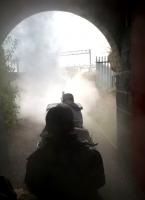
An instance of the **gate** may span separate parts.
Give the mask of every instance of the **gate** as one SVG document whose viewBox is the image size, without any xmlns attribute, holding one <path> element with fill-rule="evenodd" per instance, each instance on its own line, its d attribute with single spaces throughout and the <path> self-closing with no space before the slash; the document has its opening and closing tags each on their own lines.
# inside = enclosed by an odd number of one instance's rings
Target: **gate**
<svg viewBox="0 0 145 200">
<path fill-rule="evenodd" d="M 108 57 L 103 56 L 101 57 L 96 57 L 96 83 L 99 88 L 105 90 L 112 90 L 116 88 L 116 73 L 113 71 L 112 71 L 110 63 L 108 59 Z"/>
</svg>

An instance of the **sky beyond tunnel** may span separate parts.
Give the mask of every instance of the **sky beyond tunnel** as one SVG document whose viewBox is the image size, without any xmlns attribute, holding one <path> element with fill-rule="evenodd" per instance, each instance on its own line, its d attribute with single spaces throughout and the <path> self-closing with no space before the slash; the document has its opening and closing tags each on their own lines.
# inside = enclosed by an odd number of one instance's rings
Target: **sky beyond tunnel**
<svg viewBox="0 0 145 200">
<path fill-rule="evenodd" d="M 17 81 L 20 94 L 18 100 L 20 107 L 20 116 L 25 117 L 37 118 L 41 121 L 44 119 L 46 108 L 49 103 L 53 103 L 60 102 L 62 91 L 66 92 L 70 92 L 74 94 L 76 102 L 78 102 L 82 104 L 84 108 L 84 115 L 86 119 L 90 118 L 91 109 L 95 107 L 97 99 L 99 98 L 99 93 L 97 88 L 93 81 L 92 82 L 84 78 L 83 72 L 79 72 L 73 77 L 63 71 L 66 71 L 60 67 L 65 67 L 83 65 L 89 65 L 89 55 L 65 56 L 60 56 L 63 52 L 81 50 L 91 49 L 92 55 L 92 64 L 95 63 L 96 56 L 108 55 L 110 47 L 107 41 L 101 32 L 91 23 L 83 18 L 73 14 L 65 12 L 50 12 L 45 12 L 37 14 L 26 19 L 16 26 L 10 33 L 11 37 L 18 41 L 15 51 L 15 55 L 18 59 L 20 72 L 27 72 Z M 4 48 L 9 48 L 8 43 Z"/>
<path fill-rule="evenodd" d="M 89 65 L 89 55 L 65 56 L 60 56 L 63 52 L 81 50 L 91 49 L 92 57 L 92 64 L 96 63 L 95 62 L 95 57 L 98 56 L 107 55 L 110 49 L 110 45 L 109 44 L 102 33 L 91 23 L 87 20 L 71 13 L 66 12 L 55 11 L 43 12 L 32 16 L 26 19 L 19 24 L 11 31 L 10 35 L 18 40 L 18 45 L 15 53 L 19 61 L 20 71 L 30 71 L 35 66 L 36 70 L 40 65 L 46 66 L 51 65 L 66 66 Z"/>
</svg>

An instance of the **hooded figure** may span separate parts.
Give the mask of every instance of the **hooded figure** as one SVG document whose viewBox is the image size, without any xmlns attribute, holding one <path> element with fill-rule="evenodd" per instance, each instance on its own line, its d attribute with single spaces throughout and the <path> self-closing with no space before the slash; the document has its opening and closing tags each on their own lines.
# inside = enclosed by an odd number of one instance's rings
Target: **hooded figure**
<svg viewBox="0 0 145 200">
<path fill-rule="evenodd" d="M 74 102 L 74 98 L 72 94 L 70 93 L 63 93 L 61 101 L 62 101 L 62 103 L 67 105 L 72 111 L 74 119 L 74 126 L 80 128 L 84 127 L 83 126 L 83 119 L 81 111 L 83 109 L 81 105 L 77 104 Z"/>
<path fill-rule="evenodd" d="M 58 104 L 58 103 L 49 104 L 47 107 L 47 112 L 52 108 L 58 105 L 58 106 L 67 107 L 72 111 L 73 115 L 74 130 L 73 131 L 74 134 L 78 135 L 79 139 L 83 142 L 87 142 L 91 144 L 93 144 L 92 138 L 91 138 L 89 133 L 87 129 L 83 128 L 83 119 L 81 111 L 83 109 L 81 105 L 79 104 L 74 103 L 74 98 L 72 94 L 70 93 L 65 93 L 63 92 L 61 100 L 61 103 Z M 37 144 L 37 148 L 41 148 L 46 142 L 47 139 L 52 137 L 51 133 L 48 133 L 48 132 L 45 127 L 40 135 L 41 138 Z"/>
<path fill-rule="evenodd" d="M 64 105 L 59 105 L 48 110 L 46 117 L 46 130 L 52 134 L 52 138 L 46 138 L 45 144 L 40 148 L 29 156 L 27 163 L 25 179 L 25 183 L 29 191 L 39 199 L 51 199 L 56 200 L 60 199 L 67 200 L 98 200 L 98 189 L 102 187 L 105 183 L 105 176 L 104 172 L 103 161 L 100 153 L 96 150 L 92 150 L 89 145 L 87 145 L 79 140 L 77 134 L 73 134 L 74 129 L 74 125 L 73 114 L 71 110 L 68 106 Z"/>
</svg>

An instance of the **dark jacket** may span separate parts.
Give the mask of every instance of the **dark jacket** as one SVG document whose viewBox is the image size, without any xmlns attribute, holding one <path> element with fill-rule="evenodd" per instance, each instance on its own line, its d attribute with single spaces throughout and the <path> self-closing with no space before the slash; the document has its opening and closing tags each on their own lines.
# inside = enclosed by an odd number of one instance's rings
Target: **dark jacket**
<svg viewBox="0 0 145 200">
<path fill-rule="evenodd" d="M 76 126 L 72 132 L 72 135 L 76 135 L 77 138 L 78 136 L 78 140 L 83 143 L 88 143 L 93 145 L 94 144 L 92 139 L 87 129 L 83 128 L 78 128 Z M 50 138 L 54 136 L 53 135 L 52 133 L 47 133 L 49 132 L 45 129 L 47 128 L 45 127 L 40 135 L 40 139 L 37 144 L 37 148 L 40 148 L 44 146 Z"/>
<path fill-rule="evenodd" d="M 63 103 L 65 104 L 72 110 L 74 119 L 74 126 L 80 128 L 84 127 L 83 126 L 83 119 L 81 111 L 83 109 L 81 105 L 74 103 Z"/>
<path fill-rule="evenodd" d="M 17 196 L 16 192 L 15 192 L 13 187 L 11 183 L 6 177 L 2 176 L 0 176 L 0 200 L 17 200 Z"/>
<path fill-rule="evenodd" d="M 96 150 L 92 150 L 88 147 L 76 140 L 73 134 L 71 137 L 60 139 L 56 139 L 52 138 L 48 140 L 48 143 L 41 148 L 34 152 L 28 159 L 25 180 L 26 185 L 31 192 L 39 198 L 41 199 L 46 196 L 50 198 L 57 199 L 68 199 L 85 200 L 94 199 L 98 188 L 102 187 L 105 183 L 105 179 L 103 163 L 100 153 Z"/>
</svg>

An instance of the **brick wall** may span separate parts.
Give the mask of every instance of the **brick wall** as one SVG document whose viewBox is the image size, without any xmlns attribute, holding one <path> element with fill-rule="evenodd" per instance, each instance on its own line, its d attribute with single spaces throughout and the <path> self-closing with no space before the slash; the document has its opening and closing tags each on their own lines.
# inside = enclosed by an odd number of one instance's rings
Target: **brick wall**
<svg viewBox="0 0 145 200">
<path fill-rule="evenodd" d="M 136 178 L 139 183 L 140 186 L 145 193 L 145 15 L 143 10 L 141 11 L 137 10 L 139 11 L 134 15 L 133 21 L 132 32 L 132 52 L 131 57 L 132 63 L 132 76 L 133 104 L 133 149 L 134 173 Z"/>
<path fill-rule="evenodd" d="M 122 38 L 120 56 L 121 64 L 121 68 L 117 76 L 117 93 L 116 97 L 117 105 L 117 131 L 119 152 L 122 163 L 121 163 L 129 173 L 131 170 L 132 162 L 131 164 L 132 158 L 131 138 L 132 114 L 132 103 L 131 82 L 131 76 L 130 55 L 130 28 L 128 27 L 124 27 L 124 34 Z"/>
</svg>

